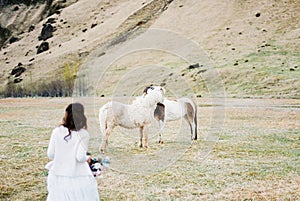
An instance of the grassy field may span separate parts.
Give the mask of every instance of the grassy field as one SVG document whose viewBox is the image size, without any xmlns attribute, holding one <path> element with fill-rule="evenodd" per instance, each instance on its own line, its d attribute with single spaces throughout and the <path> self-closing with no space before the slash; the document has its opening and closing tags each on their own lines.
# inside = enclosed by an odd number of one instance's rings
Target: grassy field
<svg viewBox="0 0 300 201">
<path fill-rule="evenodd" d="M 166 128 L 163 146 L 156 143 L 155 129 L 150 129 L 150 147 L 146 149 L 137 148 L 137 130 L 115 129 L 110 139 L 107 154 L 111 160 L 110 169 L 105 170 L 103 178 L 98 179 L 99 191 L 102 200 L 300 200 L 300 99 L 228 99 L 217 105 L 212 104 L 209 99 L 199 98 L 198 103 L 199 140 L 191 144 L 189 131 L 185 122 L 169 122 Z M 43 166 L 49 161 L 46 155 L 46 151 L 51 130 L 60 123 L 65 107 L 73 100 L 69 98 L 61 99 L 57 98 L 37 99 L 0 99 L 0 125 L 1 129 L 0 138 L 0 200 L 45 200 L 47 194 L 46 185 L 46 171 Z M 86 106 L 88 118 L 89 130 L 91 136 L 90 151 L 95 157 L 98 153 L 98 147 L 101 141 L 97 120 L 97 108 L 108 100 L 104 99 L 91 100 L 92 104 Z M 220 140 L 216 141 L 210 138 L 212 129 Z M 214 121 L 220 111 L 221 121 Z M 219 122 L 221 125 L 213 125 Z"/>
</svg>

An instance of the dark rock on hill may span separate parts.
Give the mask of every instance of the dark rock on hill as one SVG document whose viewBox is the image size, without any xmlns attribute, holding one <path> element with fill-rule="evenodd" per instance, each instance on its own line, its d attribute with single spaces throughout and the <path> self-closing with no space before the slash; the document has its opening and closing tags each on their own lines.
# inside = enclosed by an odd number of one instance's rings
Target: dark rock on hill
<svg viewBox="0 0 300 201">
<path fill-rule="evenodd" d="M 42 42 L 39 46 L 37 50 L 37 54 L 39 54 L 45 51 L 49 50 L 49 43 L 47 42 Z"/>
<path fill-rule="evenodd" d="M 50 23 L 46 23 L 45 25 L 44 23 L 40 36 L 37 38 L 40 40 L 47 40 L 47 39 L 52 37 L 54 35 L 52 34 L 55 30 L 55 29 Z"/>
<path fill-rule="evenodd" d="M 1 24 L 0 27 L 0 49 L 1 47 L 5 42 L 11 35 L 11 31 L 9 29 L 1 27 Z"/>
<path fill-rule="evenodd" d="M 25 73 L 26 68 L 22 66 L 24 65 L 21 63 L 20 63 L 12 69 L 11 74 L 11 75 L 15 77 L 19 77 L 24 71 Z"/>
</svg>

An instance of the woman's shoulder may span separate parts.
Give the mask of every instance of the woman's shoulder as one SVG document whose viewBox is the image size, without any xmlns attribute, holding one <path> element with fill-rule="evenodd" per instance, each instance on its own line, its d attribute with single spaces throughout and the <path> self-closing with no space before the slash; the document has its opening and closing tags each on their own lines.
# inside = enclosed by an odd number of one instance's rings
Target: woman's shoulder
<svg viewBox="0 0 300 201">
<path fill-rule="evenodd" d="M 68 129 L 62 125 L 55 127 L 52 132 L 55 133 L 59 133 L 64 132 L 62 133 L 68 132 Z"/>
<path fill-rule="evenodd" d="M 83 128 L 79 130 L 78 133 L 80 133 L 82 135 L 89 135 L 88 131 L 85 129 Z"/>
<path fill-rule="evenodd" d="M 79 138 L 86 139 L 84 138 L 89 138 L 89 134 L 87 130 L 82 128 L 83 129 L 78 130 L 80 131 L 74 131 L 81 137 Z"/>
</svg>

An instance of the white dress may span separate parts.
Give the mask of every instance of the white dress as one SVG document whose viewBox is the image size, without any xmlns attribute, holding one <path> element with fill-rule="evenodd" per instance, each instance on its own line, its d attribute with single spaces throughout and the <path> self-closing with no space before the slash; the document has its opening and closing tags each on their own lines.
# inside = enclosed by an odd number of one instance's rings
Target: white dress
<svg viewBox="0 0 300 201">
<path fill-rule="evenodd" d="M 88 148 L 89 135 L 87 131 L 83 129 L 79 131 L 72 131 L 71 137 L 66 140 L 64 138 L 68 133 L 68 129 L 62 126 L 61 126 L 54 129 L 51 136 L 47 153 L 48 157 L 53 160 L 45 166 L 49 170 L 47 180 L 47 188 L 48 192 L 47 201 L 100 201 L 97 182 L 90 169 L 87 162 L 87 157 L 86 153 Z"/>
<path fill-rule="evenodd" d="M 50 172 L 47 178 L 47 186 L 48 192 L 47 201 L 97 201 L 101 200 L 99 198 L 97 186 L 97 182 L 93 176 L 70 177 L 66 176 L 58 176 Z"/>
</svg>

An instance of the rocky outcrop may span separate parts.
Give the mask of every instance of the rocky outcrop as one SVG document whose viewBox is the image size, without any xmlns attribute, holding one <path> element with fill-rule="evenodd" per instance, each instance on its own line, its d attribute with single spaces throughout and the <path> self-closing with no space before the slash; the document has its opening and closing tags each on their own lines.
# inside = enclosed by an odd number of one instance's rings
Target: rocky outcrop
<svg viewBox="0 0 300 201">
<path fill-rule="evenodd" d="M 49 48 L 49 43 L 47 42 L 43 42 L 38 46 L 37 53 L 38 54 L 39 54 L 43 52 L 48 50 Z"/>
<path fill-rule="evenodd" d="M 31 5 L 35 5 L 39 3 L 44 3 L 48 1 L 49 0 L 29 0 L 31 1 L 25 0 L 1 0 L 0 3 L 1 6 L 5 6 L 14 5 L 24 4 L 28 6 Z"/>
<path fill-rule="evenodd" d="M 22 73 L 25 72 L 26 68 L 22 66 L 24 65 L 21 63 L 20 63 L 12 69 L 11 74 L 12 76 L 17 77 L 21 76 Z"/>
<path fill-rule="evenodd" d="M 11 35 L 11 31 L 9 29 L 1 27 L 1 24 L 0 27 L 0 49 L 1 47 L 8 39 Z"/>
<path fill-rule="evenodd" d="M 31 31 L 34 29 L 34 25 L 51 15 L 55 13 L 59 13 L 61 9 L 66 7 L 79 0 L 72 0 L 68 1 L 64 0 L 29 0 L 31 1 L 25 0 L 0 0 L 0 48 L 2 48 L 7 42 L 8 44 L 10 39 L 13 35 L 16 38 L 21 38 L 19 37 L 22 33 Z M 45 40 L 44 38 L 41 40 Z"/>
<path fill-rule="evenodd" d="M 54 33 L 55 29 L 50 23 L 46 23 L 45 25 L 44 23 L 40 36 L 37 38 L 40 40 L 47 40 L 47 39 L 52 37 L 53 35 L 53 31 Z"/>
</svg>

